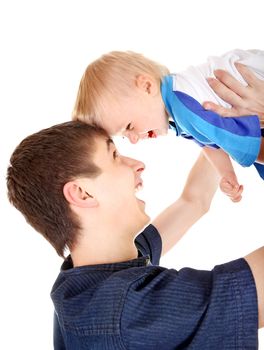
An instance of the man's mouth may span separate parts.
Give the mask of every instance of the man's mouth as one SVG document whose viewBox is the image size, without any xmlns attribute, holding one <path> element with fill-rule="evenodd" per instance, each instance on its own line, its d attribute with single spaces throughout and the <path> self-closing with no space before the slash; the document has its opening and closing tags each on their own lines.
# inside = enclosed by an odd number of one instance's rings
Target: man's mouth
<svg viewBox="0 0 264 350">
<path fill-rule="evenodd" d="M 138 193 L 136 192 L 140 191 L 140 188 L 141 190 L 143 186 L 143 182 L 138 182 L 135 187 L 135 192 Z"/>
<path fill-rule="evenodd" d="M 145 203 L 141 198 L 140 199 L 138 195 L 139 191 L 143 188 L 143 182 L 139 182 L 135 187 L 135 193 L 137 200 L 141 201 L 141 202 Z"/>
</svg>

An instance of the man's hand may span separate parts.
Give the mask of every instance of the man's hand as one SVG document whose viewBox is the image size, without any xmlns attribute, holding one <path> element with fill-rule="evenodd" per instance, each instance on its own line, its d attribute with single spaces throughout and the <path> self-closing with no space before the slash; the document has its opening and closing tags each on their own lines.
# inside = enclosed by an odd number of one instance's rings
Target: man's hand
<svg viewBox="0 0 264 350">
<path fill-rule="evenodd" d="M 258 115 L 262 126 L 264 126 L 264 81 L 257 78 L 256 75 L 245 66 L 239 63 L 235 63 L 237 69 L 248 84 L 246 87 L 227 72 L 222 70 L 218 70 L 214 71 L 216 78 L 208 78 L 208 83 L 218 96 L 220 97 L 232 106 L 232 108 L 228 109 L 207 101 L 203 105 L 205 109 L 211 110 L 225 117 L 231 116 L 254 115 Z"/>
<path fill-rule="evenodd" d="M 241 199 L 242 198 L 243 186 L 238 184 L 237 178 L 234 172 L 227 172 L 222 178 L 220 182 L 219 186 L 222 192 L 226 194 L 233 202 L 239 202 Z"/>
</svg>

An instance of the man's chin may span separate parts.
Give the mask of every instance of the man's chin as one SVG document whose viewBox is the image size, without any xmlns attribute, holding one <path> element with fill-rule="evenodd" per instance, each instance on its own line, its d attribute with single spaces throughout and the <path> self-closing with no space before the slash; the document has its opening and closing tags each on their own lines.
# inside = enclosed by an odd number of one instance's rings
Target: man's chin
<svg viewBox="0 0 264 350">
<path fill-rule="evenodd" d="M 151 221 L 151 219 L 146 213 L 145 216 L 142 221 L 141 225 L 138 226 L 137 233 L 138 231 L 137 235 L 141 233 L 150 223 Z"/>
<path fill-rule="evenodd" d="M 144 212 L 144 217 L 142 221 L 143 230 L 149 223 L 150 225 L 150 222 L 151 218 L 145 213 Z"/>
</svg>

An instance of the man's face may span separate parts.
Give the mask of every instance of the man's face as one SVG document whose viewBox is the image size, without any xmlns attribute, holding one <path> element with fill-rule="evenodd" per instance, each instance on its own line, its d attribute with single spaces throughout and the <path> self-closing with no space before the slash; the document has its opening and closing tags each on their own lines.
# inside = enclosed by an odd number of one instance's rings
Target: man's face
<svg viewBox="0 0 264 350">
<path fill-rule="evenodd" d="M 93 180 L 95 195 L 98 201 L 103 216 L 111 217 L 117 224 L 116 225 L 132 232 L 138 231 L 149 222 L 149 218 L 145 212 L 145 203 L 136 197 L 136 192 L 141 188 L 143 183 L 141 177 L 141 175 L 145 167 L 143 163 L 131 158 L 125 157 L 119 154 L 112 140 L 111 139 L 99 138 L 96 142 L 96 151 L 94 157 L 94 162 L 101 170 L 101 174 Z"/>
<path fill-rule="evenodd" d="M 102 126 L 107 130 L 110 135 L 121 135 L 127 137 L 131 143 L 137 143 L 140 139 L 151 138 L 155 138 L 161 135 L 167 134 L 168 130 L 168 119 L 163 102 L 160 95 L 151 96 L 139 90 L 135 92 L 135 93 L 128 97 L 119 97 L 118 102 L 110 99 L 106 100 L 106 113 L 101 113 L 102 117 Z"/>
</svg>

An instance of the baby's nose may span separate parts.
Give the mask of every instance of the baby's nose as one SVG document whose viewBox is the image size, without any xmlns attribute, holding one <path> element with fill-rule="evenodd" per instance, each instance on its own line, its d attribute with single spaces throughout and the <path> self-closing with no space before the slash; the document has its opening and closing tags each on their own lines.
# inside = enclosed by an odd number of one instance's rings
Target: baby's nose
<svg viewBox="0 0 264 350">
<path fill-rule="evenodd" d="M 127 137 L 129 138 L 129 140 L 132 144 L 136 144 L 139 140 L 139 136 L 135 133 L 129 133 Z"/>
</svg>

